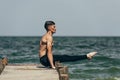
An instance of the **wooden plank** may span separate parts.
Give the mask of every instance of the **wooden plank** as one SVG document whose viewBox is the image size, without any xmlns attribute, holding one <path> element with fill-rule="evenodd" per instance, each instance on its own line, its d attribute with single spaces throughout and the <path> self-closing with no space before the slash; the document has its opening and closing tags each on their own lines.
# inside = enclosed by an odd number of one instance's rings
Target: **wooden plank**
<svg viewBox="0 0 120 80">
<path fill-rule="evenodd" d="M 68 74 L 61 74 L 60 76 L 60 80 L 69 80 L 69 78 Z"/>
<path fill-rule="evenodd" d="M 55 65 L 59 75 L 59 80 L 69 80 L 68 69 L 68 67 L 67 66 L 63 66 L 61 63 L 60 64 L 58 60 L 56 63 L 55 61 Z"/>
<path fill-rule="evenodd" d="M 2 61 L 0 61 L 0 74 L 1 74 L 4 68 L 4 64 L 3 66 Z"/>
<path fill-rule="evenodd" d="M 3 70 L 5 68 L 1 68 L 2 70 L 3 72 L 0 77 L 0 80 L 27 80 L 25 79 L 30 80 L 69 80 L 68 69 L 68 67 L 67 66 L 63 66 L 63 63 L 62 65 L 59 61 L 55 63 L 56 69 L 56 70 L 48 68 L 44 68 L 44 67 L 40 65 L 40 66 L 36 64 L 10 64 L 7 66 L 6 67 L 4 71 Z M 3 61 L 1 61 L 1 65 L 2 63 L 1 67 L 2 67 L 7 64 L 4 60 L 4 64 L 3 65 Z"/>
<path fill-rule="evenodd" d="M 5 67 L 8 63 L 8 59 L 6 58 L 2 58 L 0 61 L 0 76 L 3 71 Z"/>
<path fill-rule="evenodd" d="M 23 65 L 19 66 L 21 65 L 16 66 L 18 65 L 13 66 L 15 65 L 10 65 L 6 66 L 0 77 L 0 80 L 59 80 L 59 76 L 56 70 L 55 69 L 45 68 L 43 66 L 39 65 L 35 66 L 37 65 L 31 65 L 27 64 L 29 65 L 25 65 L 21 66 Z"/>
</svg>

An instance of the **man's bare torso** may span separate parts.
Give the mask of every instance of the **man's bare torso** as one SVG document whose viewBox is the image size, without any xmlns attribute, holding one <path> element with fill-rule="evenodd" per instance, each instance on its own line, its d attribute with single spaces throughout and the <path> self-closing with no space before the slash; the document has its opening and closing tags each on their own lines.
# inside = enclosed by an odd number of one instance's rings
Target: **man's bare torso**
<svg viewBox="0 0 120 80">
<path fill-rule="evenodd" d="M 48 43 L 52 45 L 53 44 L 52 41 L 53 43 L 52 36 L 48 34 L 46 34 L 41 38 L 40 45 L 40 51 L 39 56 L 41 57 L 47 54 L 47 47 Z"/>
</svg>

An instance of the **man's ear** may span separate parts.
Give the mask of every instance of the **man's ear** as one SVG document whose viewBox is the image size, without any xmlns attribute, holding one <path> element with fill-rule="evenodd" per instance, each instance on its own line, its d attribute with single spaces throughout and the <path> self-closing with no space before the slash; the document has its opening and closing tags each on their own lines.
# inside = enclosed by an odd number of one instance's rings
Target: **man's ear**
<svg viewBox="0 0 120 80">
<path fill-rule="evenodd" d="M 51 25 L 48 26 L 48 32 L 51 28 Z"/>
</svg>

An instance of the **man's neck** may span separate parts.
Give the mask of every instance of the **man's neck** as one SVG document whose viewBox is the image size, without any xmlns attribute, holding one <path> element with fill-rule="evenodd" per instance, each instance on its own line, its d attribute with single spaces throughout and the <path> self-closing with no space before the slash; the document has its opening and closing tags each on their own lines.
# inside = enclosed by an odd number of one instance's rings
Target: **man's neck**
<svg viewBox="0 0 120 80">
<path fill-rule="evenodd" d="M 50 31 L 49 31 L 46 33 L 52 36 L 54 34 Z"/>
</svg>

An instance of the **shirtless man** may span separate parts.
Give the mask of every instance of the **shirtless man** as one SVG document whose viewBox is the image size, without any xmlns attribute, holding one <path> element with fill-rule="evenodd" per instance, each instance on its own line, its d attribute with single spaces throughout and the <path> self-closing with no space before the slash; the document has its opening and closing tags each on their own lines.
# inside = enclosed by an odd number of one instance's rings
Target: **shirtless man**
<svg viewBox="0 0 120 80">
<path fill-rule="evenodd" d="M 50 67 L 54 69 L 55 69 L 55 61 L 66 62 L 75 61 L 87 59 L 91 59 L 97 52 L 92 52 L 85 55 L 75 56 L 61 55 L 53 55 L 52 51 L 53 41 L 53 35 L 56 31 L 56 27 L 54 22 L 52 21 L 46 21 L 44 26 L 46 30 L 47 31 L 45 35 L 43 35 L 43 37 L 41 39 L 40 44 L 40 48 L 39 55 L 41 64 L 45 66 L 46 67 Z"/>
<path fill-rule="evenodd" d="M 52 48 L 53 43 L 53 39 L 52 35 L 53 37 L 53 33 L 57 32 L 56 31 L 55 23 L 52 21 L 46 21 L 45 25 L 44 26 L 47 32 L 42 38 L 40 42 L 40 51 L 39 55 L 40 57 L 44 57 L 45 56 L 46 58 L 46 55 L 48 59 L 50 64 L 51 68 L 55 68 L 53 61 L 53 57 Z M 47 62 L 46 64 L 41 62 L 43 65 L 47 66 Z"/>
</svg>

